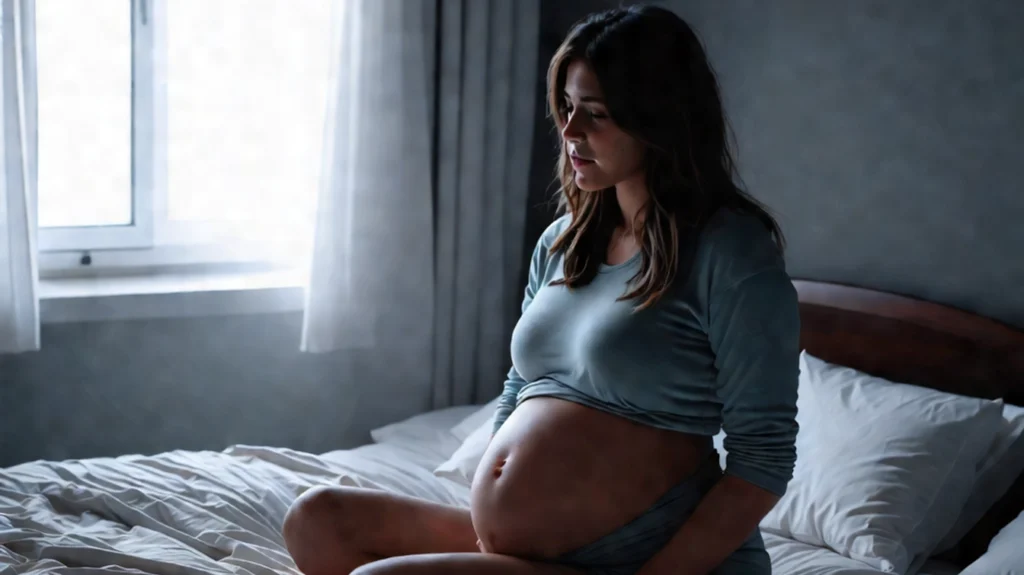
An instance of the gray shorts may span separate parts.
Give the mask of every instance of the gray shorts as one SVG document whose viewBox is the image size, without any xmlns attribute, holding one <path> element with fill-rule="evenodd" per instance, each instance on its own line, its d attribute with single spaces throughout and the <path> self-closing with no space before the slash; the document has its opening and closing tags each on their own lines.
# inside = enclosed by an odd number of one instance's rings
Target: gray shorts
<svg viewBox="0 0 1024 575">
<path fill-rule="evenodd" d="M 632 575 L 665 546 L 695 509 L 702 498 L 722 476 L 717 452 L 712 451 L 706 462 L 693 474 L 669 490 L 641 515 L 617 530 L 591 543 L 557 558 L 554 562 L 579 569 L 592 575 Z M 742 546 L 713 571 L 713 575 L 771 575 L 771 564 L 759 530 L 755 528 Z"/>
</svg>

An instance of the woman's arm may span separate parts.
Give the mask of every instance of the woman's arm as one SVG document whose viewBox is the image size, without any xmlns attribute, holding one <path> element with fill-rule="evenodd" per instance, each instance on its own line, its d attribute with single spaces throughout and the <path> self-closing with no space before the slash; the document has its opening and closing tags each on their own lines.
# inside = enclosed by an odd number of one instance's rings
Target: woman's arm
<svg viewBox="0 0 1024 575">
<path fill-rule="evenodd" d="M 543 284 L 548 254 L 548 245 L 551 240 L 550 235 L 557 229 L 556 225 L 562 220 L 556 220 L 539 238 L 532 254 L 528 274 L 528 280 L 524 290 L 524 295 L 521 307 L 521 314 L 525 313 Z M 504 390 L 499 400 L 492 432 L 492 437 L 497 431 L 515 408 L 519 391 L 526 383 L 513 365 L 508 372 L 504 386 Z"/>
<path fill-rule="evenodd" d="M 492 440 L 494 435 L 513 411 L 515 407 L 519 390 L 525 385 L 525 381 L 516 371 L 513 366 L 508 373 L 504 386 L 504 390 L 499 400 L 498 406 L 495 413 L 494 423 L 491 435 Z"/>
<path fill-rule="evenodd" d="M 716 358 L 718 394 L 721 401 L 727 463 L 725 475 L 709 492 L 666 547 L 642 568 L 641 575 L 682 574 L 704 574 L 710 572 L 741 546 L 784 493 L 795 466 L 796 407 L 799 372 L 799 309 L 795 288 L 783 269 L 769 269 L 750 276 L 711 298 L 708 332 L 709 342 Z"/>
<path fill-rule="evenodd" d="M 638 575 L 705 575 L 722 563 L 744 543 L 765 516 L 779 500 L 779 496 L 734 476 L 725 475 L 702 500 L 692 515 L 663 549 L 644 565 Z"/>
</svg>

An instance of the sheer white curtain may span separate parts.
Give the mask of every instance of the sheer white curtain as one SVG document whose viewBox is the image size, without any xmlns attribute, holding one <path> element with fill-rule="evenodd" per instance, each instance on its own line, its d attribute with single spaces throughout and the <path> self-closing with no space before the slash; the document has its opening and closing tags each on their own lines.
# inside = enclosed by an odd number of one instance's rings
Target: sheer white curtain
<svg viewBox="0 0 1024 575">
<path fill-rule="evenodd" d="M 539 37 L 539 0 L 345 0 L 336 49 L 336 80 L 332 96 L 302 346 L 306 351 L 365 350 L 369 361 L 388 366 L 380 375 L 400 379 L 428 395 L 431 408 L 487 400 L 497 394 L 508 369 L 508 339 L 522 293 L 519 283 L 535 107 L 543 104 L 543 67 L 537 60 Z"/>
<path fill-rule="evenodd" d="M 348 0 L 337 3 L 340 10 L 333 62 L 334 82 L 329 103 L 322 178 L 301 348 L 309 352 L 374 348 L 389 326 L 409 341 L 428 339 L 432 318 L 433 223 L 431 185 L 431 96 L 434 0 Z"/>
<path fill-rule="evenodd" d="M 34 0 L 2 0 L 0 7 L 2 11 L 2 57 L 0 63 L 2 70 L 2 137 L 0 141 L 3 151 L 0 155 L 0 183 L 0 353 L 22 352 L 38 349 L 40 343 L 39 306 L 37 297 L 38 271 L 36 252 L 37 225 L 35 187 L 36 175 L 36 110 L 34 98 L 25 96 L 35 94 L 34 20 Z"/>
</svg>

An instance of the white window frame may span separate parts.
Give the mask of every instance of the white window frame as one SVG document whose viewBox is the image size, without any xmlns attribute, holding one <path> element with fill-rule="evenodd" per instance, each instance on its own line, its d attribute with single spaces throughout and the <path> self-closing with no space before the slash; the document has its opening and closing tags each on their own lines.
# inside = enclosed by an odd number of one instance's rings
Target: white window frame
<svg viewBox="0 0 1024 575">
<path fill-rule="evenodd" d="M 40 272 L 43 277 L 53 278 L 68 275 L 93 275 L 158 272 L 197 267 L 213 271 L 234 269 L 261 270 L 304 269 L 309 262 L 287 260 L 267 251 L 266 245 L 240 241 L 229 224 L 218 222 L 173 222 L 168 219 L 167 170 L 167 92 L 166 88 L 167 56 L 166 0 L 130 0 L 132 15 L 132 199 L 132 224 L 125 226 L 62 228 L 43 228 L 39 230 Z"/>
</svg>

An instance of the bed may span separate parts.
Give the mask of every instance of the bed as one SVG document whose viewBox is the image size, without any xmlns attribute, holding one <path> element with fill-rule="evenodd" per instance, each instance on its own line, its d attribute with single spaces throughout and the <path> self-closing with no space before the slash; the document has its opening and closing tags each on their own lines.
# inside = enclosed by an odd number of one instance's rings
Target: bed
<svg viewBox="0 0 1024 575">
<path fill-rule="evenodd" d="M 468 505 L 468 477 L 490 406 L 458 406 L 429 412 L 374 430 L 371 445 L 316 455 L 279 448 L 238 445 L 221 452 L 172 452 L 156 455 L 64 461 L 36 461 L 0 470 L 0 573 L 81 573 L 228 574 L 296 573 L 279 532 L 289 502 L 312 485 L 331 483 L 384 489 L 456 505 Z M 1008 405 L 1024 406 L 1024 334 L 993 321 L 943 306 L 864 289 L 797 280 L 803 324 L 802 343 L 808 355 L 803 371 L 831 365 L 817 384 L 831 386 L 837 377 L 858 374 L 848 394 L 835 394 L 846 408 L 853 397 L 870 402 L 870 389 L 900 389 L 903 399 L 935 391 L 929 413 L 973 414 L 942 429 L 957 433 L 942 440 L 960 441 L 966 423 L 992 411 L 989 400 L 1000 398 Z M 1024 521 L 1024 483 L 1018 471 L 996 490 L 997 495 L 940 554 L 934 540 L 925 546 L 929 551 L 895 566 L 861 558 L 863 538 L 854 540 L 854 552 L 843 548 L 844 540 L 834 533 L 799 528 L 800 502 L 824 480 L 807 481 L 821 448 L 802 444 L 801 482 L 794 481 L 795 502 L 787 502 L 763 530 L 776 575 L 863 575 L 890 572 L 937 575 L 956 573 L 1014 573 L 1016 531 L 1010 527 Z M 974 483 L 984 460 L 971 456 L 969 484 L 958 485 L 970 498 L 995 489 Z M 807 516 L 864 512 L 864 508 L 841 509 L 831 502 L 808 511 Z M 943 449 L 919 449 L 908 461 L 942 463 Z M 995 450 L 962 440 L 959 460 L 975 452 Z M 931 508 L 955 498 L 945 486 L 941 497 L 930 497 Z M 826 421 L 842 417 L 842 407 L 828 407 Z M 1013 435 L 1012 453 L 1024 452 L 1024 441 Z M 886 469 L 898 467 L 889 453 L 881 460 Z M 995 569 L 983 566 L 987 556 L 1000 560 Z M 911 504 L 922 496 L 911 489 Z M 981 408 L 963 408 L 972 400 Z M 814 399 L 814 389 L 805 394 L 800 397 Z M 1001 540 L 1001 551 L 989 549 Z"/>
</svg>

